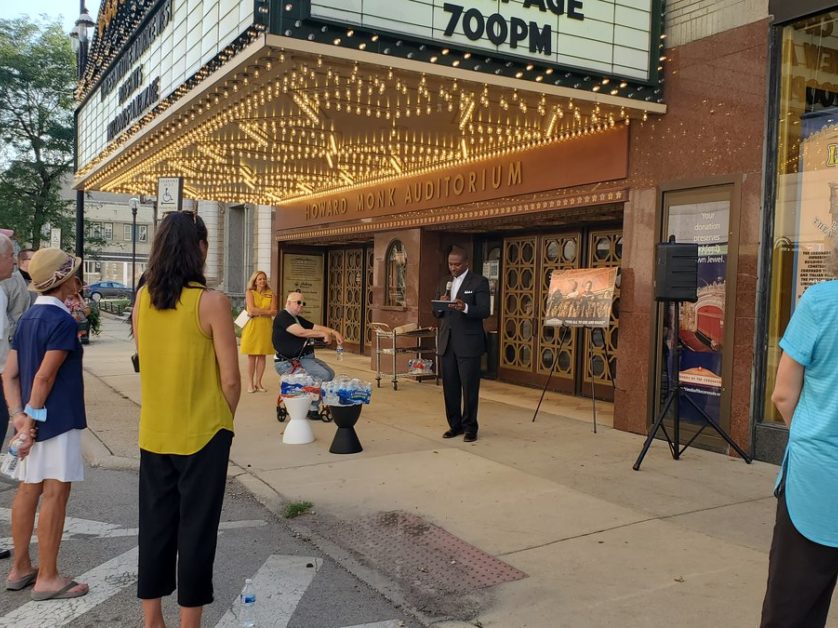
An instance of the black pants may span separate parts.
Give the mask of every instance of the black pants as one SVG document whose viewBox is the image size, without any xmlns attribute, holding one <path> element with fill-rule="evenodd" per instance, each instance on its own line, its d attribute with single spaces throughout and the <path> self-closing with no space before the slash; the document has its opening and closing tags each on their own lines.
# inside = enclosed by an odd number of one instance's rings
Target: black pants
<svg viewBox="0 0 838 628">
<path fill-rule="evenodd" d="M 443 387 L 446 415 L 451 430 L 476 435 L 478 430 L 477 416 L 480 381 L 480 357 L 457 357 L 450 345 L 441 359 L 442 365 Z"/>
<path fill-rule="evenodd" d="M 0 375 L 0 431 L 0 447 L 4 444 L 9 423 L 9 409 L 5 397 L 3 386 L 2 375 Z"/>
<path fill-rule="evenodd" d="M 775 527 L 769 558 L 768 584 L 762 611 L 761 628 L 820 628 L 825 625 L 838 572 L 838 548 L 821 545 L 811 541 L 799 533 L 789 517 L 784 492 L 779 495 Z"/>
<path fill-rule="evenodd" d="M 229 430 L 220 430 L 201 451 L 188 455 L 158 454 L 141 450 L 139 485 L 139 542 L 138 597 L 142 599 L 154 599 L 169 595 L 177 588 L 179 606 L 196 607 L 212 603 L 214 598 L 212 579 L 218 528 L 222 508 L 232 434 Z"/>
</svg>

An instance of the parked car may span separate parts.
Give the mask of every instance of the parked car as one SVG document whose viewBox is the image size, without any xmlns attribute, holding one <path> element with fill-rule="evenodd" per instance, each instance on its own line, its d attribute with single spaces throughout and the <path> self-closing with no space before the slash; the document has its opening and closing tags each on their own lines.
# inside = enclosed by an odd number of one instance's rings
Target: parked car
<svg viewBox="0 0 838 628">
<path fill-rule="evenodd" d="M 103 298 L 126 298 L 130 299 L 132 296 L 132 292 L 131 288 L 122 283 L 114 281 L 102 281 L 95 282 L 85 287 L 84 297 L 98 301 Z"/>
</svg>

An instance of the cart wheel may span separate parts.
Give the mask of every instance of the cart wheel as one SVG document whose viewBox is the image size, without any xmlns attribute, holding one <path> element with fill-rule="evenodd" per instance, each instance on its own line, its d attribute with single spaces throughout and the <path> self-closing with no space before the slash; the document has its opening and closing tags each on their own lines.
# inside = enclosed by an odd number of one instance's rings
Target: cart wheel
<svg viewBox="0 0 838 628">
<path fill-rule="evenodd" d="M 286 408 L 282 405 L 280 401 L 278 401 L 276 409 L 277 419 L 280 423 L 284 422 L 287 417 L 287 412 Z"/>
<path fill-rule="evenodd" d="M 380 380 L 377 380 L 377 388 L 380 388 L 381 386 Z"/>
<path fill-rule="evenodd" d="M 323 422 L 327 423 L 332 421 L 331 413 L 329 407 L 325 405 L 323 405 L 320 412 L 320 417 Z"/>
<path fill-rule="evenodd" d="M 393 388 L 396 392 L 398 389 L 398 383 L 394 381 L 393 384 Z"/>
</svg>

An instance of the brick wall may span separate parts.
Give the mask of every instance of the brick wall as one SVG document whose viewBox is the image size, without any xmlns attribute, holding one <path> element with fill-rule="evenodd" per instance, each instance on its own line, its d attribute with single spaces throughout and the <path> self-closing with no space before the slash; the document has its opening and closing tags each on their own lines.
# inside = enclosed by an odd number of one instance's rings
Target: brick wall
<svg viewBox="0 0 838 628">
<path fill-rule="evenodd" d="M 666 21 L 665 30 L 667 34 L 666 47 L 678 46 L 724 32 L 768 17 L 768 0 L 668 0 L 666 7 Z"/>
</svg>

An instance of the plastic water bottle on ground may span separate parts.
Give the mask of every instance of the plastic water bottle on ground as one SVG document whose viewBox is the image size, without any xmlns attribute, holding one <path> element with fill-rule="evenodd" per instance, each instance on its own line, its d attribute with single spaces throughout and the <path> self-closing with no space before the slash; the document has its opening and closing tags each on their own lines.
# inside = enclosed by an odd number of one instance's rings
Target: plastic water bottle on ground
<svg viewBox="0 0 838 628">
<path fill-rule="evenodd" d="M 239 619 L 241 628 L 257 628 L 255 610 L 256 598 L 255 589 L 253 585 L 252 579 L 245 579 L 245 584 L 241 592 L 240 598 Z"/>
<path fill-rule="evenodd" d="M 343 361 L 344 355 L 344 348 L 342 344 L 337 344 L 336 349 L 336 360 L 339 361 Z"/>
</svg>

